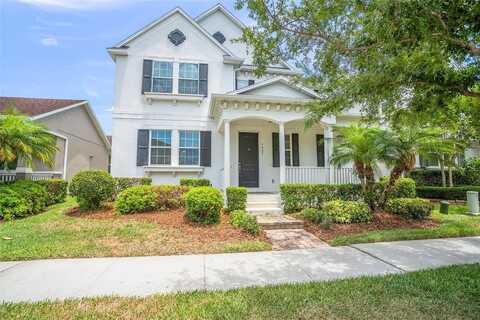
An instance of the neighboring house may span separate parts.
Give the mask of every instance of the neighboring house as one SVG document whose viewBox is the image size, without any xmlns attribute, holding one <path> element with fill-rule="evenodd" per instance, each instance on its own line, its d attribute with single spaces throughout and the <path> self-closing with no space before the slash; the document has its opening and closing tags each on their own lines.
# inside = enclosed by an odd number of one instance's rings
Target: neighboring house
<svg viewBox="0 0 480 320">
<path fill-rule="evenodd" d="M 290 80 L 299 72 L 286 63 L 268 66 L 265 77 L 257 78 L 253 72 L 252 59 L 245 44 L 234 40 L 241 36 L 244 24 L 220 4 L 193 18 L 180 8 L 174 9 L 109 49 L 109 53 L 116 64 L 115 95 L 113 110 L 113 138 L 111 171 L 114 176 L 152 176 L 154 183 L 177 183 L 181 177 L 207 177 L 215 187 L 246 186 L 251 191 L 277 192 L 280 183 L 291 182 L 337 183 L 355 181 L 352 168 L 333 168 L 330 163 L 334 140 L 333 126 L 348 124 L 360 120 L 360 111 L 355 108 L 336 117 L 324 117 L 318 124 L 306 130 L 304 125 L 305 103 L 317 98 L 317 93 Z"/>
<path fill-rule="evenodd" d="M 33 171 L 33 175 L 37 178 L 48 177 L 61 177 L 69 180 L 79 171 L 91 169 L 98 169 L 107 170 L 110 151 L 110 145 L 100 125 L 87 101 L 83 100 L 48 99 L 10 97 L 0 97 L 0 113 L 8 108 L 14 108 L 34 120 L 47 126 L 50 133 L 57 137 L 57 143 L 58 151 L 55 157 L 55 163 L 53 168 L 48 167 L 38 161 L 34 161 L 34 168 L 23 168 L 22 164 L 17 164 L 17 171 L 24 169 L 28 175 Z"/>
</svg>

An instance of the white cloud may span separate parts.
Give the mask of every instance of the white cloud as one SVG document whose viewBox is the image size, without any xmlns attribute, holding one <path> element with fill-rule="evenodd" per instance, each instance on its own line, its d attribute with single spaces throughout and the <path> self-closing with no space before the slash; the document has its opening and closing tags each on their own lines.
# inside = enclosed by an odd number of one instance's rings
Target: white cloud
<svg viewBox="0 0 480 320">
<path fill-rule="evenodd" d="M 58 40 L 54 37 L 45 37 L 40 40 L 41 44 L 45 46 L 58 46 Z"/>
<path fill-rule="evenodd" d="M 99 95 L 99 93 L 93 89 L 89 88 L 85 88 L 85 92 L 88 96 L 93 97 L 98 97 Z"/>
<path fill-rule="evenodd" d="M 16 0 L 19 2 L 36 6 L 45 7 L 66 9 L 81 10 L 85 10 L 101 8 L 110 8 L 115 6 L 122 5 L 128 3 L 135 3 L 135 0 Z"/>
</svg>

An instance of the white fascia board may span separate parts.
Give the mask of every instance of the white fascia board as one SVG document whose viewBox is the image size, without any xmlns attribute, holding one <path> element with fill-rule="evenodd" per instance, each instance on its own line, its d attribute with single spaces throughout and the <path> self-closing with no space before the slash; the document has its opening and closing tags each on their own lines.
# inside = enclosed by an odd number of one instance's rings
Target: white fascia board
<svg viewBox="0 0 480 320">
<path fill-rule="evenodd" d="M 38 115 L 30 117 L 30 119 L 35 120 L 46 118 L 55 114 L 67 111 L 74 108 L 84 106 L 89 116 L 102 140 L 109 151 L 111 147 L 99 122 L 89 104 L 87 100 L 62 108 L 52 111 Z"/>
<path fill-rule="evenodd" d="M 246 28 L 246 26 L 243 22 L 233 15 L 230 11 L 225 8 L 222 4 L 219 3 L 207 10 L 202 13 L 195 18 L 195 21 L 199 22 L 203 20 L 209 16 L 217 11 L 220 11 L 235 24 L 240 28 L 242 29 Z"/>
<path fill-rule="evenodd" d="M 286 85 L 292 88 L 292 89 L 299 90 L 304 93 L 313 97 L 314 98 L 319 98 L 319 95 L 312 90 L 304 86 L 293 83 L 287 78 L 286 78 L 282 76 L 277 76 L 279 77 L 274 77 L 254 84 L 254 85 L 249 86 L 230 92 L 230 94 L 236 95 L 260 88 L 278 82 L 284 83 Z"/>
<path fill-rule="evenodd" d="M 150 30 L 174 14 L 178 13 L 188 20 L 189 22 L 201 32 L 213 43 L 225 53 L 233 57 L 236 56 L 232 52 L 222 45 L 217 41 L 202 27 L 194 20 L 182 9 L 178 7 L 170 11 L 165 14 L 158 19 L 154 21 L 135 33 L 123 40 L 114 47 L 117 48 L 125 46 L 132 41 Z"/>
</svg>

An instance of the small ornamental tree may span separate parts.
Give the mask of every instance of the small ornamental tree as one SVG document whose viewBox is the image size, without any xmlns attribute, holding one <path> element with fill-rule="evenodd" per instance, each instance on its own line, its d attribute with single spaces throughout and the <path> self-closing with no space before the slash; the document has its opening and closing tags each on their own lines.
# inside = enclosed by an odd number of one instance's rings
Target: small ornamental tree
<svg viewBox="0 0 480 320">
<path fill-rule="evenodd" d="M 83 171 L 75 175 L 71 182 L 70 189 L 71 194 L 76 197 L 82 211 L 94 210 L 99 209 L 104 201 L 111 200 L 115 190 L 115 181 L 111 175 L 105 171 Z"/>
</svg>

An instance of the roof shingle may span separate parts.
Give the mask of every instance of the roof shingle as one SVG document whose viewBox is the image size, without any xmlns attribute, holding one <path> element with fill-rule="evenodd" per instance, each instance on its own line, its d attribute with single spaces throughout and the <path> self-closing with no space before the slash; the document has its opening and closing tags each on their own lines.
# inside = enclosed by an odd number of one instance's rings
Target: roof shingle
<svg viewBox="0 0 480 320">
<path fill-rule="evenodd" d="M 84 100 L 60 99 L 27 98 L 21 97 L 0 97 L 0 112 L 2 112 L 8 108 L 16 108 L 20 112 L 29 116 L 36 116 L 41 114 L 46 113 L 60 109 L 82 102 L 87 102 Z"/>
</svg>

